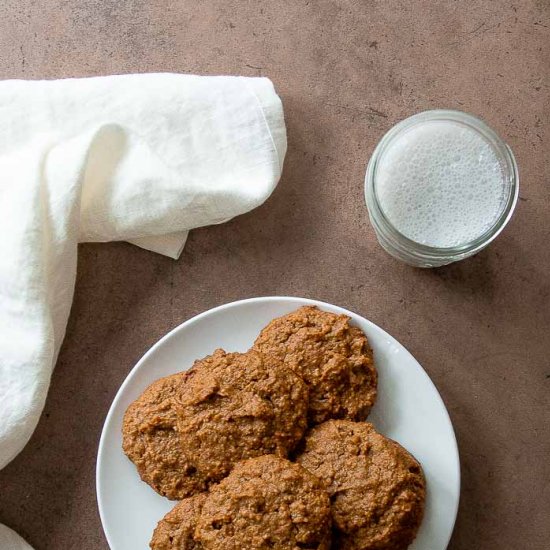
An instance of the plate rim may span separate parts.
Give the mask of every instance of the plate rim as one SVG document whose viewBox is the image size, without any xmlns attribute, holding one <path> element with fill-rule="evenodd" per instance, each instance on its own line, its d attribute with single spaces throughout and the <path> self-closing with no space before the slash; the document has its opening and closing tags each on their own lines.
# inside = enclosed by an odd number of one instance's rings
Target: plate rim
<svg viewBox="0 0 550 550">
<path fill-rule="evenodd" d="M 371 326 L 382 332 L 386 338 L 398 344 L 403 350 L 417 365 L 431 387 L 443 410 L 445 421 L 452 436 L 452 450 L 454 455 L 455 471 L 457 487 L 457 499 L 452 513 L 453 519 L 445 545 L 447 548 L 454 532 L 456 524 L 461 496 L 461 467 L 458 443 L 450 415 L 443 399 L 437 387 L 421 364 L 406 347 L 384 329 L 361 315 L 349 309 L 327 302 L 319 300 L 294 296 L 271 295 L 269 296 L 260 296 L 236 300 L 222 304 L 196 314 L 173 328 L 165 334 L 148 349 L 131 369 L 118 389 L 111 403 L 102 427 L 96 458 L 95 486 L 96 492 L 96 498 L 102 529 L 109 546 L 112 550 L 112 542 L 106 525 L 102 491 L 100 487 L 100 478 L 102 470 L 102 456 L 105 450 L 107 428 L 111 423 L 117 405 L 134 374 L 155 350 L 162 346 L 164 342 L 189 325 L 218 312 L 238 305 L 259 302 L 265 303 L 269 302 L 288 301 L 303 305 L 312 305 L 337 309 L 352 318 L 358 317 Z"/>
</svg>

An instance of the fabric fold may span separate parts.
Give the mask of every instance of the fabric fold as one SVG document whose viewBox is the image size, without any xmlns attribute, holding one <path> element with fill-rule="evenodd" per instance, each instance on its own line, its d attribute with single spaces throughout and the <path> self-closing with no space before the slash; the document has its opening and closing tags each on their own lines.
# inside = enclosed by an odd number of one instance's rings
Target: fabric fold
<svg viewBox="0 0 550 550">
<path fill-rule="evenodd" d="M 257 207 L 269 197 L 280 177 L 287 144 L 282 106 L 270 80 L 264 78 L 218 77 L 166 74 L 146 74 L 52 81 L 0 81 L 0 329 L 0 469 L 13 459 L 31 437 L 43 408 L 52 371 L 64 334 L 72 300 L 76 271 L 77 243 L 127 240 L 139 246 L 177 259 L 192 228 L 223 222 Z"/>
</svg>

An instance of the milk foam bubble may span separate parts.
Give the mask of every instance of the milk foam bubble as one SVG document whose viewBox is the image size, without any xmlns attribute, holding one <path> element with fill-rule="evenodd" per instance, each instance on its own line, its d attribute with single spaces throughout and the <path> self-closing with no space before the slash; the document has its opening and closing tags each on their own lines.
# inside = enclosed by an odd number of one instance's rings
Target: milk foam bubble
<svg viewBox="0 0 550 550">
<path fill-rule="evenodd" d="M 451 121 L 430 121 L 410 128 L 390 142 L 380 159 L 376 174 L 376 191 L 381 208 L 392 225 L 402 234 L 414 241 L 429 246 L 447 248 L 465 244 L 485 234 L 495 223 L 505 207 L 507 187 L 503 169 L 493 148 L 482 135 L 465 125 Z"/>
</svg>

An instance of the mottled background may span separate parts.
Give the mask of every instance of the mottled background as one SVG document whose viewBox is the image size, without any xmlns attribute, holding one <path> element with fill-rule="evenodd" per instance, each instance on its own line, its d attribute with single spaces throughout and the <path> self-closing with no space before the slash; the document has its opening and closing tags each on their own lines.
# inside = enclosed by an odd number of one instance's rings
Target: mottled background
<svg viewBox="0 0 550 550">
<path fill-rule="evenodd" d="M 0 78 L 49 78 L 149 71 L 270 76 L 283 99 L 290 145 L 280 186 L 265 205 L 226 224 L 193 231 L 181 259 L 177 262 L 122 243 L 81 245 L 75 303 L 43 418 L 28 447 L 0 475 L 0 520 L 24 535 L 38 550 L 107 550 L 96 507 L 94 477 L 96 450 L 104 417 L 121 382 L 142 354 L 167 331 L 197 313 L 222 303 L 251 296 L 284 294 L 318 298 L 355 310 L 389 331 L 413 352 L 438 386 L 454 421 L 461 452 L 463 493 L 451 550 L 548 550 L 550 537 L 550 278 L 550 2 L 546 0 L 416 0 L 285 1 L 3 0 L 0 9 Z M 436 107 L 458 108 L 480 115 L 500 133 L 515 150 L 521 173 L 520 202 L 509 228 L 486 250 L 463 263 L 424 272 L 395 262 L 378 247 L 362 200 L 365 165 L 378 138 L 397 121 L 413 113 Z"/>
</svg>

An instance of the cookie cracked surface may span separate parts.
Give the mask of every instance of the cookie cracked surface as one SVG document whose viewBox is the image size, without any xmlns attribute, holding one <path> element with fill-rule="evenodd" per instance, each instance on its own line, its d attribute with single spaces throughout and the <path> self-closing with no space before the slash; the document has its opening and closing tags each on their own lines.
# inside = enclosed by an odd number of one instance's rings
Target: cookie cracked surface
<svg viewBox="0 0 550 550">
<path fill-rule="evenodd" d="M 189 376 L 189 372 L 183 372 L 160 379 L 151 384 L 128 408 L 124 416 L 122 432 L 123 436 L 123 449 L 127 456 L 135 465 L 142 480 L 147 483 L 160 494 L 170 499 L 180 499 L 187 495 L 181 481 L 192 466 L 184 454 L 181 439 L 177 429 L 177 418 L 173 399 L 181 390 Z"/>
<path fill-rule="evenodd" d="M 218 349 L 214 354 L 196 362 L 190 370 L 158 380 L 148 387 L 142 395 L 127 408 L 123 424 L 123 450 L 136 466 L 142 479 L 160 494 L 171 499 L 179 500 L 207 490 L 210 485 L 223 479 L 238 461 L 267 454 L 274 454 L 286 457 L 302 437 L 307 424 L 308 389 L 304 382 L 292 371 L 280 366 L 272 366 L 277 359 L 266 357 L 255 351 L 244 353 L 228 353 Z"/>
<path fill-rule="evenodd" d="M 307 423 L 308 389 L 301 379 L 289 369 L 273 366 L 274 359 L 264 356 L 253 350 L 246 353 L 228 353 L 218 349 L 214 354 L 196 362 L 188 378 L 173 401 L 177 416 L 177 427 L 186 455 L 190 458 L 191 466 L 185 481 L 188 486 L 188 493 L 207 490 L 210 485 L 224 478 L 238 461 L 268 454 L 286 457 L 302 437 Z"/>
<path fill-rule="evenodd" d="M 330 496 L 334 530 L 334 548 L 344 550 L 404 550 L 414 539 L 423 517 L 425 498 L 425 481 L 421 466 L 412 455 L 397 443 L 376 432 L 370 423 L 333 420 L 315 427 L 307 434 L 304 449 L 297 458 L 298 462 L 324 482 Z"/>
<path fill-rule="evenodd" d="M 196 540 L 194 535 L 197 521 L 206 498 L 206 494 L 199 494 L 181 501 L 159 521 L 151 539 L 150 546 L 151 550 L 199 550 L 202 548 Z"/>
<path fill-rule="evenodd" d="M 266 355 L 278 359 L 280 363 L 296 372 L 308 385 L 310 392 L 310 401 L 308 415 L 311 423 L 316 424 L 332 418 L 340 419 L 363 420 L 367 417 L 376 399 L 377 389 L 377 373 L 374 365 L 372 351 L 365 335 L 360 329 L 349 324 L 349 317 L 319 310 L 316 306 L 304 306 L 295 311 L 271 321 L 261 332 L 254 344 L 254 348 Z"/>
<path fill-rule="evenodd" d="M 330 507 L 328 495 L 317 478 L 299 465 L 272 455 L 268 455 L 239 463 L 228 477 L 212 489 L 203 506 L 197 526 L 196 538 L 206 550 L 240 550 L 247 548 L 258 550 L 296 550 L 300 549 L 330 550 Z"/>
</svg>

